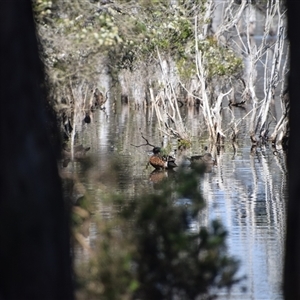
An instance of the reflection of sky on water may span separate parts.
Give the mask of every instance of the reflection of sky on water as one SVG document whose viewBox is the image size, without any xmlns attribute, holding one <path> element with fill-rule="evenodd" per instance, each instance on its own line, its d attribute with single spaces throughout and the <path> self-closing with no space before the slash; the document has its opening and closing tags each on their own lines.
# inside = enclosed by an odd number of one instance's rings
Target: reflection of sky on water
<svg viewBox="0 0 300 300">
<path fill-rule="evenodd" d="M 229 233 L 227 244 L 231 254 L 235 255 L 241 262 L 240 275 L 248 276 L 241 284 L 233 289 L 229 299 L 282 299 L 281 286 L 283 261 L 284 241 L 285 207 L 285 177 L 281 169 L 285 165 L 276 164 L 274 157 L 271 150 L 266 150 L 266 153 L 258 152 L 252 156 L 250 152 L 238 153 L 236 157 L 232 158 L 230 153 L 222 153 L 219 158 L 219 164 L 212 174 L 206 174 L 202 183 L 203 194 L 207 202 L 207 206 L 204 212 L 202 221 L 206 223 L 216 218 L 222 221 Z M 246 286 L 246 292 L 241 294 L 241 286 Z"/>
</svg>

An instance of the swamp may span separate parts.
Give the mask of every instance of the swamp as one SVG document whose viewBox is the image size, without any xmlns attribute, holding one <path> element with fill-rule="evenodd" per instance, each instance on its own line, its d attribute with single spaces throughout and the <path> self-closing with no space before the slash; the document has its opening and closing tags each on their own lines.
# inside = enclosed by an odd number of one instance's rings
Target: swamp
<svg viewBox="0 0 300 300">
<path fill-rule="evenodd" d="M 61 154 L 58 165 L 65 203 L 71 210 L 71 252 L 74 263 L 75 299 L 247 299 L 264 300 L 283 299 L 283 278 L 288 180 L 286 160 L 289 136 L 289 96 L 287 86 L 287 76 L 289 72 L 289 42 L 287 38 L 287 12 L 285 4 L 278 0 L 199 0 L 175 1 L 85 0 L 65 1 L 32 0 L 40 58 L 44 67 L 48 103 L 54 111 L 60 134 Z"/>
</svg>

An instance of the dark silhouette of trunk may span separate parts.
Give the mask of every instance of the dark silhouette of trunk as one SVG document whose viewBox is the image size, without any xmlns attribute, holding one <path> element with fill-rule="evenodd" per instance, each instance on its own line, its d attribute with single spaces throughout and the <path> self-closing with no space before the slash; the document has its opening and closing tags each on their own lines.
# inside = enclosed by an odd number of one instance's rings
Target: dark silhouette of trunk
<svg viewBox="0 0 300 300">
<path fill-rule="evenodd" d="M 44 83 L 44 78 L 38 54 L 37 42 L 30 0 L 11 1 L 0 0 L 0 32 L 1 42 L 0 63 L 1 97 L 0 120 L 1 124 L 0 187 L 0 299 L 40 299 L 73 299 L 70 246 L 70 235 L 68 215 L 63 199 L 60 179 L 58 173 L 55 153 L 50 142 L 48 129 L 49 115 L 46 110 L 42 87 Z"/>
<path fill-rule="evenodd" d="M 285 259 L 284 282 L 284 293 L 285 299 L 290 300 L 300 299 L 300 125 L 299 121 L 300 111 L 300 92 L 299 88 L 300 80 L 300 41 L 299 37 L 300 19 L 299 15 L 300 11 L 300 1 L 287 0 L 288 12 L 288 34 L 290 41 L 290 65 L 289 84 L 290 106 L 290 134 L 288 154 L 289 187 L 289 195 L 287 213 L 286 255 Z"/>
</svg>

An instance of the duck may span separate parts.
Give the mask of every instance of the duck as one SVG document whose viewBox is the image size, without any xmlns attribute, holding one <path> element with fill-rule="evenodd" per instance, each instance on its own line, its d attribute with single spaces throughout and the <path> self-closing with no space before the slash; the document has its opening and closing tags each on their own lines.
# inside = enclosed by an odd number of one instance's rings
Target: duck
<svg viewBox="0 0 300 300">
<path fill-rule="evenodd" d="M 176 167 L 177 167 L 177 164 L 175 162 L 175 158 L 171 156 L 162 156 L 161 153 L 161 148 L 159 147 L 154 147 L 152 151 L 153 153 L 149 160 L 149 164 L 158 170 L 165 169 L 172 169 Z"/>
</svg>

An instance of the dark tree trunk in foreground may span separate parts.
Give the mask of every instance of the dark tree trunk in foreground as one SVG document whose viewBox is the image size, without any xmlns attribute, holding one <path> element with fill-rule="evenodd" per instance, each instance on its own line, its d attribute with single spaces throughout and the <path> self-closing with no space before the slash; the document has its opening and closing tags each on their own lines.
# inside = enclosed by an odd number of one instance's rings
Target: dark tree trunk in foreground
<svg viewBox="0 0 300 300">
<path fill-rule="evenodd" d="M 287 213 L 286 257 L 285 259 L 284 282 L 284 291 L 285 299 L 289 300 L 300 299 L 300 88 L 300 40 L 299 36 L 300 22 L 300 1 L 287 0 L 288 10 L 288 33 L 290 41 L 290 54 L 291 59 L 290 64 L 289 90 L 290 98 L 290 135 L 288 155 L 289 185 L 289 197 Z"/>
<path fill-rule="evenodd" d="M 1 95 L 0 119 L 1 125 L 0 184 L 0 299 L 44 299 L 73 299 L 72 287 L 71 270 L 69 222 L 62 196 L 61 184 L 58 174 L 55 154 L 49 140 L 47 126 L 47 119 L 41 86 L 43 82 L 43 74 L 38 55 L 38 51 L 30 0 L 0 0 L 0 28 L 1 48 L 0 57 L 1 87 L 0 91 Z"/>
</svg>

